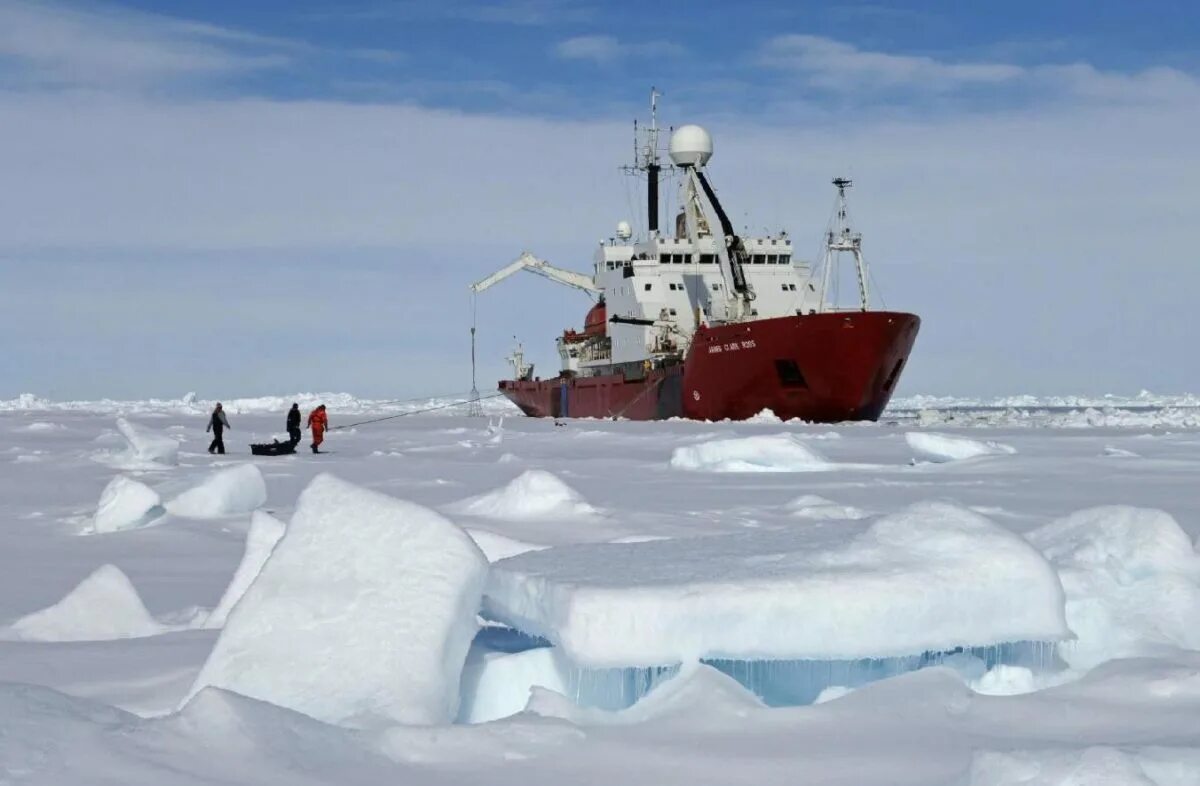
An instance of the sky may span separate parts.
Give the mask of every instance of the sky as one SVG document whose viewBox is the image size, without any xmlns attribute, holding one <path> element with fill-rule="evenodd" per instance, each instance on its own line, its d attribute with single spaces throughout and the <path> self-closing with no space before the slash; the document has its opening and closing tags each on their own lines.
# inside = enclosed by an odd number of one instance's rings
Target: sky
<svg viewBox="0 0 1200 786">
<path fill-rule="evenodd" d="M 352 0 L 61 3 L 0 1 L 0 399 L 27 393 L 53 398 L 227 397 L 303 391 L 344 391 L 381 398 L 450 394 L 470 389 L 470 283 L 529 250 L 561 266 L 587 272 L 595 246 L 623 219 L 644 227 L 639 185 L 619 171 L 632 156 L 632 120 L 645 117 L 650 86 L 658 88 L 663 124 L 703 123 L 713 133 L 716 151 L 708 172 L 735 221 L 750 231 L 788 229 L 803 256 L 816 257 L 832 203 L 834 175 L 854 177 L 851 206 L 883 305 L 921 315 L 923 328 L 898 392 L 956 395 L 1200 392 L 1195 302 L 1200 280 L 1200 7 L 1185 2 L 827 3 L 792 2 L 656 3 L 527 0 L 512 3 Z M 589 303 L 582 294 L 520 275 L 483 294 L 475 305 L 481 390 L 508 373 L 503 358 L 518 339 L 544 374 L 557 369 L 553 339 L 564 327 L 580 327 Z"/>
</svg>

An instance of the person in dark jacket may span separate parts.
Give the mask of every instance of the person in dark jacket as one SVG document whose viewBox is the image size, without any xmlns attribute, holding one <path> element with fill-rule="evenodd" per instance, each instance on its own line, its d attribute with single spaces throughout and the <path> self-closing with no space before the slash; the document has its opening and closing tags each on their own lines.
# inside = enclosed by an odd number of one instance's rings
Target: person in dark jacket
<svg viewBox="0 0 1200 786">
<path fill-rule="evenodd" d="M 296 403 L 293 404 L 287 415 L 287 431 L 293 446 L 299 443 L 302 437 L 301 426 L 301 413 Z"/>
<path fill-rule="evenodd" d="M 223 441 L 223 430 L 230 427 L 221 403 L 216 404 L 205 432 L 212 431 L 215 437 L 210 444 L 208 451 L 211 454 L 215 452 L 223 455 L 226 451 Z"/>
</svg>

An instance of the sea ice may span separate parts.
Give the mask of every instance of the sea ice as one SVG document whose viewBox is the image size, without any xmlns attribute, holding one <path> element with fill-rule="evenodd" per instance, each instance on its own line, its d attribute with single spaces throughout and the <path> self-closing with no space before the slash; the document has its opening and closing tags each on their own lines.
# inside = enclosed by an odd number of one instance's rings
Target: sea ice
<svg viewBox="0 0 1200 786">
<path fill-rule="evenodd" d="M 56 604 L 23 617 L 12 624 L 9 630 L 16 638 L 34 641 L 93 641 L 154 636 L 168 629 L 154 619 L 144 605 L 136 590 L 126 575 L 114 565 L 106 564 L 95 571 Z"/>
<path fill-rule="evenodd" d="M 252 513 L 243 556 L 230 583 L 217 605 L 207 617 L 204 628 L 221 628 L 225 623 L 229 613 L 241 598 L 260 572 L 278 541 L 282 538 L 285 532 L 285 524 L 264 511 L 257 510 Z"/>
<path fill-rule="evenodd" d="M 922 503 L 877 520 L 835 527 L 797 528 L 629 544 L 577 544 L 524 554 L 493 564 L 484 601 L 485 616 L 556 644 L 577 665 L 594 668 L 668 665 L 704 658 L 743 660 L 841 660 L 911 655 L 969 645 L 983 646 L 1018 641 L 1052 641 L 1067 638 L 1062 587 L 1052 567 L 1026 541 L 969 510 L 943 503 Z"/>
<path fill-rule="evenodd" d="M 594 514 L 596 510 L 583 499 L 581 495 L 553 474 L 543 470 L 528 470 L 502 488 L 458 502 L 448 508 L 453 512 L 469 515 L 515 521 L 545 518 L 569 517 Z"/>
<path fill-rule="evenodd" d="M 968 786 L 1195 786 L 1200 768 L 1200 748 L 1133 746 L 1118 748 L 1105 745 L 1073 749 L 1068 748 L 1007 751 L 980 751 L 973 755 Z"/>
<path fill-rule="evenodd" d="M 790 434 L 775 435 L 716 440 L 675 448 L 670 463 L 672 467 L 680 469 L 713 472 L 806 472 L 828 470 L 835 466 Z"/>
<path fill-rule="evenodd" d="M 1162 647 L 1200 648 L 1200 559 L 1190 539 L 1171 515 L 1159 510 L 1120 506 L 1104 506 L 1079 511 L 1026 534 L 1028 540 L 1043 552 L 1059 572 L 1066 594 L 1067 623 L 1078 639 L 1062 649 L 1062 657 L 1074 667 L 1084 669 L 1110 659 L 1151 654 Z"/>
<path fill-rule="evenodd" d="M 958 436 L 937 433 L 909 431 L 905 433 L 906 440 L 911 449 L 926 460 L 939 463 L 973 458 L 984 456 L 1016 454 L 1016 450 L 1010 446 L 992 441 L 980 441 Z"/>
<path fill-rule="evenodd" d="M 806 494 L 796 498 L 788 503 L 787 508 L 791 515 L 796 517 L 819 520 L 856 520 L 865 518 L 867 514 L 860 509 L 852 506 L 840 505 L 817 495 Z"/>
<path fill-rule="evenodd" d="M 207 519 L 248 513 L 264 505 L 267 500 L 266 484 L 261 472 L 255 464 L 240 464 L 213 473 L 198 485 L 182 493 L 166 504 L 166 509 L 173 514 L 188 518 Z"/>
<path fill-rule="evenodd" d="M 393 723 L 438 724 L 453 721 L 458 708 L 461 670 L 476 629 L 476 614 L 487 572 L 486 558 L 466 533 L 433 511 L 325 475 L 318 475 L 302 493 L 287 531 L 231 614 L 190 695 L 212 685 L 297 710 L 328 723 L 359 726 Z"/>
<path fill-rule="evenodd" d="M 476 528 L 467 528 L 467 532 L 485 555 L 489 562 L 493 562 L 527 552 L 548 548 L 544 545 L 526 542 L 507 536 Z"/>
<path fill-rule="evenodd" d="M 472 652 L 465 665 L 462 677 L 462 704 L 457 720 L 467 723 L 482 723 L 510 716 L 524 710 L 529 702 L 532 690 L 538 687 L 569 695 L 568 675 L 569 665 L 562 663 L 561 656 L 554 648 L 543 646 L 515 653 L 497 652 Z"/>
<path fill-rule="evenodd" d="M 164 469 L 178 464 L 179 443 L 175 439 L 123 418 L 118 418 L 116 422 L 117 429 L 127 442 L 127 451 L 112 457 L 114 465 L 126 470 L 149 470 Z"/>
<path fill-rule="evenodd" d="M 123 475 L 118 475 L 106 486 L 101 495 L 93 522 L 92 531 L 96 533 L 109 533 L 144 526 L 150 523 L 165 513 L 160 497 L 153 489 L 146 485 Z"/>
</svg>

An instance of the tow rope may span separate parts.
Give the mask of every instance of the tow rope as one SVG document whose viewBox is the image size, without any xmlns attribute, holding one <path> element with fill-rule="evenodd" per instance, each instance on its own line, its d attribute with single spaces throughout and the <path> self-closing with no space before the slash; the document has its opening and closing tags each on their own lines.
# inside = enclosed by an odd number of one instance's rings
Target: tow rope
<svg viewBox="0 0 1200 786">
<path fill-rule="evenodd" d="M 392 415 L 341 425 L 330 427 L 327 431 L 341 430 L 369 424 L 377 423 L 402 417 L 452 408 L 503 396 L 503 393 L 496 393 L 484 397 L 467 399 L 442 405 L 404 412 Z"/>
</svg>

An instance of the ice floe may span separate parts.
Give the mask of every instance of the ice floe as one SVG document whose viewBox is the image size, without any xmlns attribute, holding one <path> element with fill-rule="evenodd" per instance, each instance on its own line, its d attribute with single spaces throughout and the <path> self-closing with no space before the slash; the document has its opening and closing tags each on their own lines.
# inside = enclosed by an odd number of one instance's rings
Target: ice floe
<svg viewBox="0 0 1200 786">
<path fill-rule="evenodd" d="M 774 435 L 715 440 L 675 448 L 670 461 L 671 466 L 678 469 L 713 472 L 806 472 L 830 470 L 835 466 L 791 433 Z"/>
<path fill-rule="evenodd" d="M 984 456 L 1007 455 L 1015 454 L 1016 450 L 1010 446 L 993 441 L 981 441 L 959 436 L 928 432 L 911 431 L 905 433 L 905 438 L 910 448 L 922 458 L 937 463 L 969 459 Z"/>
<path fill-rule="evenodd" d="M 357 726 L 397 723 L 437 724 L 451 722 L 457 713 L 461 670 L 477 626 L 476 614 L 487 572 L 487 560 L 467 534 L 434 511 L 321 474 L 304 490 L 285 534 L 232 612 L 190 695 L 211 685 L 288 707 L 330 723 Z"/>
<path fill-rule="evenodd" d="M 133 638 L 157 635 L 168 629 L 149 613 L 129 578 L 116 566 L 106 563 L 86 578 L 58 603 L 20 618 L 7 631 L 10 637 L 34 641 L 91 641 Z"/>
<path fill-rule="evenodd" d="M 557 644 L 576 665 L 596 667 L 658 666 L 703 658 L 840 660 L 911 655 L 969 645 L 1062 640 L 1070 635 L 1064 617 L 1062 588 L 1052 567 L 1028 542 L 969 510 L 943 503 L 922 503 L 870 523 L 812 531 L 802 528 L 630 544 L 569 545 L 521 555 L 493 564 L 484 603 L 485 616 Z"/>
<path fill-rule="evenodd" d="M 145 484 L 122 475 L 118 475 L 109 482 L 102 493 L 92 523 L 92 532 L 99 534 L 146 526 L 166 513 L 158 493 Z"/>
<path fill-rule="evenodd" d="M 267 500 L 266 484 L 261 472 L 256 465 L 247 463 L 219 470 L 213 473 L 196 486 L 185 491 L 166 503 L 166 509 L 172 514 L 188 518 L 207 519 L 249 513 L 265 504 Z"/>
<path fill-rule="evenodd" d="M 131 471 L 148 471 L 168 469 L 178 464 L 179 442 L 173 438 L 142 425 L 134 423 L 124 418 L 118 418 L 116 422 L 117 430 L 125 441 L 125 450 L 114 453 L 106 453 L 96 456 L 97 460 L 122 470 Z"/>
<path fill-rule="evenodd" d="M 242 558 L 231 581 L 217 605 L 207 617 L 204 626 L 208 628 L 219 628 L 224 625 L 230 612 L 259 574 L 275 546 L 285 533 L 286 524 L 264 511 L 257 510 L 252 513 Z"/>
<path fill-rule="evenodd" d="M 528 470 L 503 487 L 453 504 L 448 509 L 455 513 L 515 521 L 531 519 L 569 517 L 595 514 L 596 510 L 584 500 L 582 496 L 552 473 L 542 470 Z"/>
</svg>

